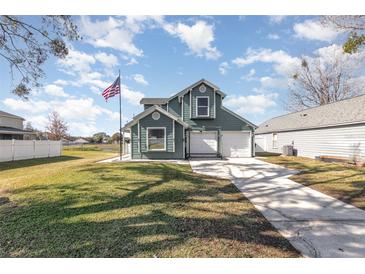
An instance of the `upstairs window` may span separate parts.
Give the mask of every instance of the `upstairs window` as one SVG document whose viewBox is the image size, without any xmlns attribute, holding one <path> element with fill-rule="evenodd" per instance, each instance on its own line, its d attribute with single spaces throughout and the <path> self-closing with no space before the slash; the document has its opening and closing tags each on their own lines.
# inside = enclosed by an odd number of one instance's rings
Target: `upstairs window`
<svg viewBox="0 0 365 274">
<path fill-rule="evenodd" d="M 166 150 L 166 128 L 147 128 L 147 144 L 148 150 L 153 151 L 161 151 Z"/>
<path fill-rule="evenodd" d="M 195 99 L 197 99 L 196 110 L 197 116 L 205 117 L 209 116 L 209 97 L 207 96 L 200 96 Z"/>
</svg>

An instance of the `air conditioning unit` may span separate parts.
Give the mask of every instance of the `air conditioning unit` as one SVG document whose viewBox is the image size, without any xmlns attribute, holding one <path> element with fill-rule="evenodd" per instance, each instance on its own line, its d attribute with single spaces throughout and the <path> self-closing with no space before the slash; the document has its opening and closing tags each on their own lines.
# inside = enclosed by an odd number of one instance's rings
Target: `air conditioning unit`
<svg viewBox="0 0 365 274">
<path fill-rule="evenodd" d="M 293 156 L 294 154 L 294 150 L 293 145 L 284 145 L 283 148 L 283 155 L 286 156 Z"/>
</svg>

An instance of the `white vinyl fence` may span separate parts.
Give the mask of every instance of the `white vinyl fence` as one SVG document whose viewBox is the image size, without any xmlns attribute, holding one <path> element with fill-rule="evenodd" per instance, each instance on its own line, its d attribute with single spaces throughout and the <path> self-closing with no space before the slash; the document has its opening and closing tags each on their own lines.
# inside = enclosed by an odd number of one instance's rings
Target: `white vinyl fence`
<svg viewBox="0 0 365 274">
<path fill-rule="evenodd" d="M 35 140 L 0 140 L 0 162 L 21 160 L 25 159 L 40 158 L 60 156 L 62 151 L 62 146 L 61 141 Z"/>
</svg>

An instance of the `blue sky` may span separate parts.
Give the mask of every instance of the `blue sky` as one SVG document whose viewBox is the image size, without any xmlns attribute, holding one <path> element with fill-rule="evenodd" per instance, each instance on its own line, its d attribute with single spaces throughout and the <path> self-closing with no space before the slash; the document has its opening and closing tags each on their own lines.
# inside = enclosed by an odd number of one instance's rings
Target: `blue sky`
<svg viewBox="0 0 365 274">
<path fill-rule="evenodd" d="M 118 130 L 118 100 L 116 96 L 106 103 L 101 95 L 102 90 L 114 81 L 120 68 L 122 76 L 122 110 L 126 122 L 143 109 L 138 102 L 143 97 L 168 97 L 202 78 L 207 79 L 220 87 L 227 95 L 223 104 L 258 125 L 267 119 L 284 113 L 288 89 L 288 80 L 300 62 L 302 56 L 325 58 L 333 52 L 338 51 L 345 35 L 320 25 L 317 17 L 292 16 L 144 16 L 111 17 L 107 16 L 84 16 L 74 18 L 84 39 L 70 44 L 70 55 L 64 60 L 50 58 L 44 66 L 46 77 L 42 79 L 43 87 L 33 91 L 28 101 L 21 100 L 9 92 L 13 86 L 7 64 L 0 59 L 1 80 L 0 109 L 22 116 L 37 128 L 43 130 L 47 122 L 47 114 L 56 109 L 69 125 L 70 134 L 86 136 L 99 131 L 106 131 L 109 135 Z M 25 17 L 26 21 L 37 23 L 38 17 Z"/>
</svg>

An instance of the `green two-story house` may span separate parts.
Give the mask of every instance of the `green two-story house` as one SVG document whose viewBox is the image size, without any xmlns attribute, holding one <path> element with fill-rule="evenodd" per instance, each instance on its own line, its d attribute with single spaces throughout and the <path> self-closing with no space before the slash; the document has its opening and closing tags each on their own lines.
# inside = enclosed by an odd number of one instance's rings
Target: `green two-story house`
<svg viewBox="0 0 365 274">
<path fill-rule="evenodd" d="M 254 135 L 255 125 L 242 117 L 223 106 L 222 101 L 226 95 L 215 85 L 206 80 L 202 79 L 168 98 L 143 98 L 140 103 L 144 105 L 144 111 L 134 117 L 132 121 L 125 125 L 124 130 L 131 130 L 131 159 L 182 159 L 196 157 L 252 157 L 254 153 Z"/>
</svg>

